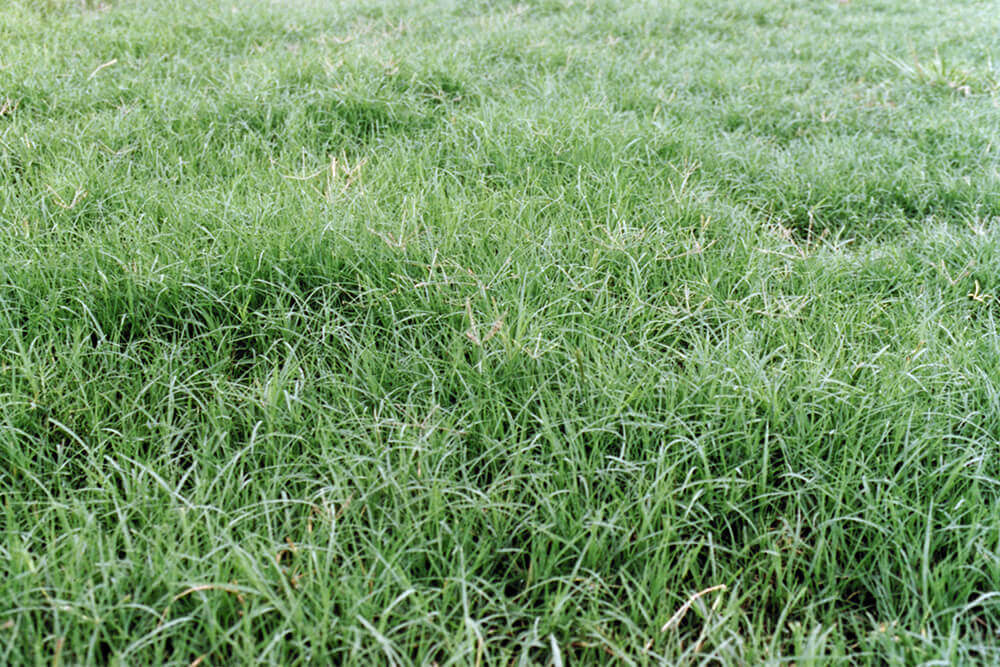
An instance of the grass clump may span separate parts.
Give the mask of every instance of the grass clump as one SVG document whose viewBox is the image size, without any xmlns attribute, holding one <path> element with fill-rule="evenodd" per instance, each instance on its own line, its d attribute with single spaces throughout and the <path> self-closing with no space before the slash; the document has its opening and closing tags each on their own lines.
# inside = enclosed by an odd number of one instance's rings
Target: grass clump
<svg viewBox="0 0 1000 667">
<path fill-rule="evenodd" d="M 419 664 L 870 662 L 996 662 L 1000 657 L 999 456 L 1000 177 L 996 13 L 983 3 L 957 3 L 945 10 L 876 3 L 654 2 L 314 3 L 149 1 L 5 3 L 0 21 L 0 526 L 0 660 L 6 663 L 379 662 Z"/>
</svg>

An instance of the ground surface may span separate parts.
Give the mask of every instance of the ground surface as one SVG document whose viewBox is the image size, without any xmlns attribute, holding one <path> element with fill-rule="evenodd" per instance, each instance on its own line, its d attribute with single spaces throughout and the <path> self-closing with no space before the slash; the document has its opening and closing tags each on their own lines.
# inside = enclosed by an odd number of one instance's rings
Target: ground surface
<svg viewBox="0 0 1000 667">
<path fill-rule="evenodd" d="M 0 662 L 219 664 L 239 660 L 425 664 L 635 663 L 796 661 L 849 655 L 860 661 L 1000 661 L 1000 610 L 1000 16 L 994 2 L 636 2 L 125 2 L 0 2 Z"/>
</svg>

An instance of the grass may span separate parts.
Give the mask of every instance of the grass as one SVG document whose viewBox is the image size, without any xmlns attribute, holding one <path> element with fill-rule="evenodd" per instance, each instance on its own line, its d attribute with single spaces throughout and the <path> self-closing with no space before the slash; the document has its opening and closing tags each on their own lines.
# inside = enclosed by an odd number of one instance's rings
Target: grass
<svg viewBox="0 0 1000 667">
<path fill-rule="evenodd" d="M 920 3 L 733 0 L 722 2 L 376 2 L 0 0 L 0 663 L 147 664 L 293 663 L 416 664 L 974 663 L 1000 661 L 1000 50 L 1000 17 L 993 2 Z"/>
</svg>

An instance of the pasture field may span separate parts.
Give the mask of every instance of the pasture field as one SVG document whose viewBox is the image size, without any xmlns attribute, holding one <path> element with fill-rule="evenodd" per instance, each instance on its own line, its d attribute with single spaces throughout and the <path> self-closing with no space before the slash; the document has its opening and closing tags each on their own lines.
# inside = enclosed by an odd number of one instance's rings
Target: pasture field
<svg viewBox="0 0 1000 667">
<path fill-rule="evenodd" d="M 243 663 L 368 665 L 1000 663 L 1000 15 L 996 2 L 863 0 L 564 0 L 407 2 L 403 0 L 0 0 L 0 664 L 221 664 Z"/>
</svg>

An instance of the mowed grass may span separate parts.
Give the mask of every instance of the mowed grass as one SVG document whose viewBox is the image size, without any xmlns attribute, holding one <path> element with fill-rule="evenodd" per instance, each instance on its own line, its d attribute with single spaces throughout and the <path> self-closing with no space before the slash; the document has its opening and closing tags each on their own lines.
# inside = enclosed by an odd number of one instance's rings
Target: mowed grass
<svg viewBox="0 0 1000 667">
<path fill-rule="evenodd" d="M 1000 659 L 1000 18 L 995 2 L 824 1 L 496 2 L 123 0 L 114 2 L 0 0 L 0 663 L 218 664 L 239 662 L 415 665 L 994 662 Z"/>
</svg>

